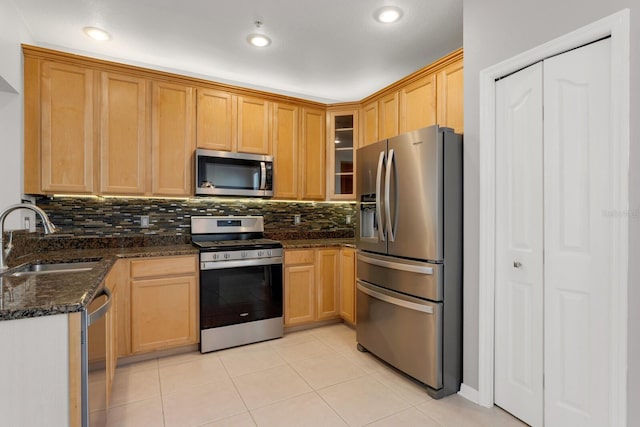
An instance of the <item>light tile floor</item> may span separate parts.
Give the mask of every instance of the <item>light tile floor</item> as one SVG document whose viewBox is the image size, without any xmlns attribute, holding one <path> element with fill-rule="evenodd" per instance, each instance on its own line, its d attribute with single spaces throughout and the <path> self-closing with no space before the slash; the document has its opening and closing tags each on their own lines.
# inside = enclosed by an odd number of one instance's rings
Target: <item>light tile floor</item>
<svg viewBox="0 0 640 427">
<path fill-rule="evenodd" d="M 291 333 L 281 339 L 204 354 L 195 352 L 122 366 L 117 369 L 110 405 L 108 425 L 121 427 L 230 426 L 299 426 L 303 427 L 356 426 L 505 427 L 526 425 L 498 408 L 481 408 L 456 395 L 438 400 L 431 399 L 422 388 L 369 354 L 357 352 L 354 330 L 342 323 Z"/>
</svg>

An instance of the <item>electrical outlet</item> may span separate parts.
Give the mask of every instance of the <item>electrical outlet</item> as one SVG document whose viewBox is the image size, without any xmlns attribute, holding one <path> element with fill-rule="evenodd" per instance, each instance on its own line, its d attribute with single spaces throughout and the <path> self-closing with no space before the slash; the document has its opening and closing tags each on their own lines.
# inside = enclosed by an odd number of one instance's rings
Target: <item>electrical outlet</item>
<svg viewBox="0 0 640 427">
<path fill-rule="evenodd" d="M 150 223 L 149 215 L 141 215 L 140 218 L 141 227 L 149 227 Z"/>
<path fill-rule="evenodd" d="M 346 215 L 345 217 L 345 221 L 347 225 L 351 224 L 351 217 L 350 215 Z"/>
<path fill-rule="evenodd" d="M 294 225 L 299 225 L 301 221 L 301 216 L 300 214 L 296 214 L 295 216 L 294 214 Z"/>
</svg>

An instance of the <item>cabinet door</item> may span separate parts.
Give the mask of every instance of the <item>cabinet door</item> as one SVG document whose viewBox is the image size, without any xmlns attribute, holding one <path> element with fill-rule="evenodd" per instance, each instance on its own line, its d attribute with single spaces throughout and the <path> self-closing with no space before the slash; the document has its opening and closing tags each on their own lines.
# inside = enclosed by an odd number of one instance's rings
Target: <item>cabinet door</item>
<svg viewBox="0 0 640 427">
<path fill-rule="evenodd" d="M 41 128 L 42 190 L 46 192 L 88 193 L 94 192 L 93 166 L 94 134 L 93 111 L 94 93 L 93 71 L 85 68 L 43 61 L 41 79 Z"/>
<path fill-rule="evenodd" d="M 100 131 L 100 169 L 101 173 L 100 192 L 104 194 L 117 194 L 140 195 L 145 194 L 147 187 L 147 154 L 150 148 L 148 141 L 147 102 L 147 92 L 145 79 L 104 72 L 101 74 Z"/>
<path fill-rule="evenodd" d="M 321 249 L 317 251 L 316 262 L 316 277 L 317 299 L 317 320 L 321 320 L 339 317 L 339 287 L 340 273 L 339 269 L 340 261 L 339 257 L 340 249 Z"/>
<path fill-rule="evenodd" d="M 436 124 L 436 78 L 435 74 L 431 74 L 420 79 L 404 87 L 400 91 L 400 125 L 399 132 L 402 133 L 418 129 L 435 124 Z"/>
<path fill-rule="evenodd" d="M 196 134 L 196 139 L 197 147 L 205 149 L 229 151 L 234 151 L 236 147 L 236 132 L 235 128 L 236 120 L 236 97 L 229 93 L 209 89 L 197 88 L 197 106 L 196 113 L 197 117 Z"/>
<path fill-rule="evenodd" d="M 112 303 L 110 308 L 106 315 L 107 328 L 106 333 L 107 352 L 106 355 L 107 359 L 106 363 L 107 377 L 106 391 L 107 393 L 107 406 L 110 400 L 111 392 L 117 364 L 118 352 L 118 314 L 119 316 L 118 303 L 120 298 L 119 289 L 119 278 L 116 270 L 111 270 L 105 281 L 105 286 L 112 292 Z"/>
<path fill-rule="evenodd" d="M 299 174 L 298 163 L 298 132 L 299 108 L 295 106 L 275 103 L 273 110 L 273 121 L 272 125 L 273 133 L 274 175 L 274 198 L 295 199 L 299 197 L 298 190 L 298 178 Z"/>
<path fill-rule="evenodd" d="M 178 276 L 174 277 L 137 280 L 131 281 L 131 305 L 132 353 L 139 353 L 164 349 L 179 346 L 197 343 L 197 279 L 193 276 Z"/>
<path fill-rule="evenodd" d="M 341 250 L 340 269 L 341 274 L 340 285 L 340 316 L 346 321 L 355 325 L 356 318 L 355 313 L 355 279 L 356 281 L 355 268 L 356 264 L 355 259 L 355 250 L 350 248 L 344 248 Z"/>
<path fill-rule="evenodd" d="M 463 133 L 464 129 L 464 84 L 463 61 L 459 60 L 445 68 L 437 74 L 437 96 L 438 100 L 437 107 L 437 120 L 440 125 L 452 128 L 459 133 Z"/>
<path fill-rule="evenodd" d="M 325 166 L 325 129 L 326 125 L 325 120 L 325 112 L 321 110 L 310 109 L 304 108 L 302 115 L 302 137 L 301 141 L 302 153 L 302 195 L 302 199 L 309 200 L 324 200 L 325 196 L 326 169 Z"/>
<path fill-rule="evenodd" d="M 285 326 L 291 326 L 304 323 L 315 321 L 315 305 L 316 301 L 315 290 L 315 270 L 313 265 L 304 265 L 286 266 L 285 264 L 284 271 L 285 305 L 284 308 L 284 320 Z"/>
<path fill-rule="evenodd" d="M 237 151 L 240 152 L 260 154 L 270 154 L 270 103 L 262 99 L 238 96 L 237 103 Z"/>
<path fill-rule="evenodd" d="M 118 286 L 118 298 L 115 302 L 117 306 L 117 333 L 117 353 L 118 357 L 123 357 L 131 355 L 131 306 L 130 289 L 129 272 L 130 260 L 122 259 L 117 261 L 113 268 L 115 269 L 119 281 Z"/>
<path fill-rule="evenodd" d="M 362 146 L 374 143 L 379 141 L 378 134 L 378 101 L 373 101 L 363 107 L 362 112 L 362 127 L 363 135 Z"/>
<path fill-rule="evenodd" d="M 192 183 L 193 155 L 195 147 L 194 130 L 194 109 L 193 88 L 165 82 L 153 82 L 152 113 L 152 191 L 153 195 L 179 196 L 192 196 Z"/>
<path fill-rule="evenodd" d="M 384 139 L 396 136 L 399 134 L 398 129 L 398 92 L 395 92 L 384 97 L 379 100 L 379 139 Z"/>
<path fill-rule="evenodd" d="M 355 149 L 358 139 L 358 111 L 354 110 L 347 111 L 333 111 L 329 113 L 329 133 L 327 136 L 327 173 L 328 199 L 335 200 L 354 200 L 355 196 L 354 179 Z"/>
</svg>

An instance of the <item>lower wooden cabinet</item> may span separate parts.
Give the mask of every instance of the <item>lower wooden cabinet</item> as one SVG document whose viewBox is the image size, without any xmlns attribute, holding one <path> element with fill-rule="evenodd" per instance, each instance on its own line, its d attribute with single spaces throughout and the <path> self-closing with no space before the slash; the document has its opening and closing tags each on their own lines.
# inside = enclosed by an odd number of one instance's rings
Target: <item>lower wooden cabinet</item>
<svg viewBox="0 0 640 427">
<path fill-rule="evenodd" d="M 341 276 L 340 281 L 340 317 L 347 322 L 354 324 L 356 323 L 355 308 L 356 282 L 356 275 L 355 271 L 356 265 L 356 250 L 352 248 L 342 248 L 340 254 L 340 272 Z"/>
<path fill-rule="evenodd" d="M 135 354 L 197 343 L 197 309 L 198 280 L 196 271 L 198 259 L 194 256 L 150 258 L 131 261 L 131 351 Z"/>
<path fill-rule="evenodd" d="M 341 300 L 341 282 L 346 277 L 353 277 L 348 285 L 354 292 L 354 267 L 347 265 L 350 273 L 345 276 L 341 268 L 342 251 L 346 250 L 355 251 L 350 248 L 320 248 L 316 249 L 297 249 L 285 250 L 284 263 L 284 320 L 285 326 L 292 326 L 341 317 L 343 310 Z M 344 319 L 354 324 L 354 296 L 351 296 L 351 317 Z"/>
</svg>

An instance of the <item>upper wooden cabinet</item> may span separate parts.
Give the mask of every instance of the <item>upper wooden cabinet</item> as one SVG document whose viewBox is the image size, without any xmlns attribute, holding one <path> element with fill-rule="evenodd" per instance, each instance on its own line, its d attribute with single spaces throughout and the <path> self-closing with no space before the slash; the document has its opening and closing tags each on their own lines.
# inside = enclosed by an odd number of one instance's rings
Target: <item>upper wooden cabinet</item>
<svg viewBox="0 0 640 427">
<path fill-rule="evenodd" d="M 299 107 L 287 104 L 274 103 L 273 107 L 272 128 L 272 138 L 274 162 L 274 197 L 284 199 L 297 199 L 299 196 L 298 186 L 299 176 L 299 122 L 300 116 L 299 111 Z"/>
<path fill-rule="evenodd" d="M 400 89 L 399 93 L 400 109 L 399 107 L 400 120 L 399 133 L 403 133 L 409 131 L 436 124 L 436 78 L 435 74 L 430 74 Z"/>
<path fill-rule="evenodd" d="M 327 156 L 327 183 L 328 199 L 335 200 L 353 200 L 355 196 L 354 178 L 355 170 L 355 152 L 359 135 L 358 130 L 358 110 L 341 110 L 328 112 Z"/>
<path fill-rule="evenodd" d="M 437 120 L 440 125 L 452 128 L 458 133 L 463 133 L 464 129 L 464 82 L 463 61 L 461 59 L 446 67 L 437 74 L 437 92 L 438 96 L 437 115 Z"/>
<path fill-rule="evenodd" d="M 362 109 L 362 131 L 363 135 L 362 140 L 362 146 L 374 143 L 379 140 L 378 135 L 378 101 L 376 100 L 365 105 Z"/>
<path fill-rule="evenodd" d="M 194 126 L 195 122 L 193 88 L 177 84 L 161 82 L 153 82 L 152 97 L 152 124 L 151 128 L 152 142 L 152 193 L 156 195 L 177 196 L 188 196 L 192 195 L 193 154 L 195 149 Z"/>
<path fill-rule="evenodd" d="M 237 96 L 237 148 L 238 152 L 261 154 L 270 154 L 271 150 L 270 137 L 270 102 L 264 99 L 240 96 Z"/>
<path fill-rule="evenodd" d="M 149 145 L 147 111 L 148 113 L 147 83 L 145 79 L 112 73 L 102 72 L 100 86 L 100 194 L 144 195 L 148 190 L 147 178 Z"/>
<path fill-rule="evenodd" d="M 197 111 L 196 139 L 198 148 L 227 151 L 235 151 L 237 142 L 236 137 L 236 125 L 237 97 L 229 93 L 210 89 L 197 88 Z"/>
<path fill-rule="evenodd" d="M 398 92 L 394 92 L 383 97 L 379 100 L 379 133 L 378 135 L 379 139 L 386 139 L 398 135 L 398 101 L 399 97 Z"/>
<path fill-rule="evenodd" d="M 88 193 L 94 192 L 94 120 L 94 72 L 85 68 L 45 61 L 41 65 L 41 97 L 40 101 L 41 127 L 40 143 L 41 155 L 41 187 L 43 192 Z"/>
<path fill-rule="evenodd" d="M 317 109 L 302 108 L 302 132 L 301 141 L 302 157 L 301 161 L 302 189 L 301 195 L 302 199 L 311 200 L 324 200 L 325 196 L 325 183 L 326 179 L 325 156 L 325 111 Z"/>
</svg>

